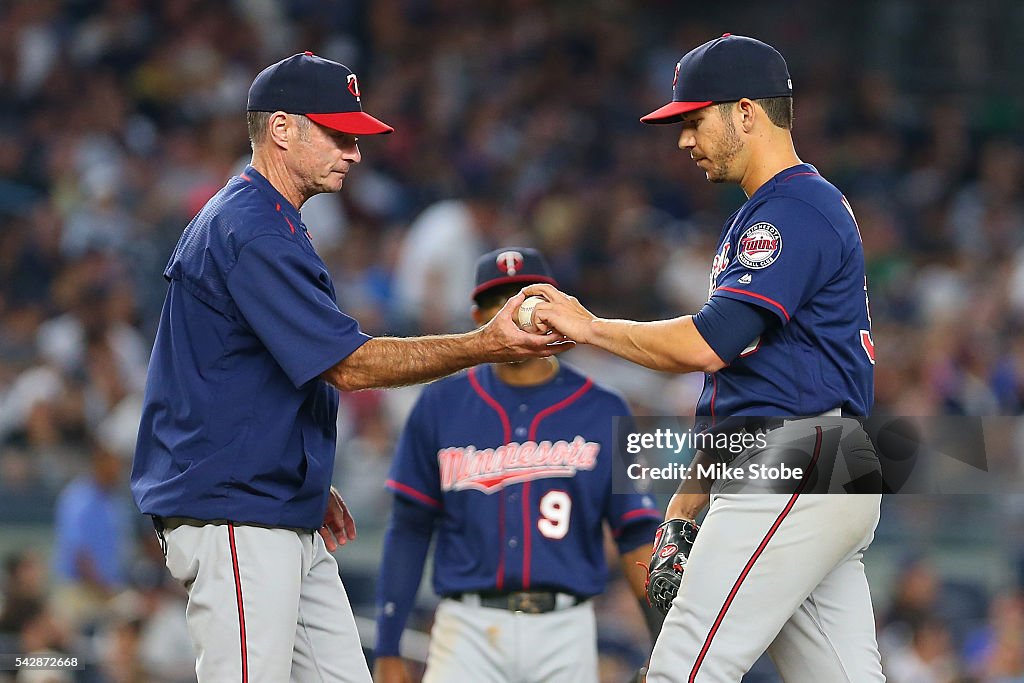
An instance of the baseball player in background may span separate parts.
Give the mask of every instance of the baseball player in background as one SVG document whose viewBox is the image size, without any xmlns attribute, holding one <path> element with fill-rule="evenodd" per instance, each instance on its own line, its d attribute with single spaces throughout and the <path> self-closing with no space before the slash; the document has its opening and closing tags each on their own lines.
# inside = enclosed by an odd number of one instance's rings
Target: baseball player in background
<svg viewBox="0 0 1024 683">
<path fill-rule="evenodd" d="M 665 517 L 693 522 L 710 500 L 710 507 L 690 554 L 651 660 L 648 683 L 736 683 L 766 649 L 787 683 L 865 683 L 883 681 L 868 587 L 861 559 L 878 522 L 880 495 L 812 495 L 801 493 L 821 454 L 825 417 L 786 421 L 785 416 L 830 416 L 861 461 L 878 460 L 858 421 L 841 416 L 866 416 L 872 406 L 874 358 L 861 239 L 853 213 L 842 193 L 797 157 L 792 140 L 792 85 L 785 59 L 773 47 L 751 38 L 726 34 L 685 54 L 675 68 L 673 101 L 641 119 L 652 124 L 682 123 L 677 147 L 688 153 L 712 183 L 738 183 L 749 199 L 725 224 L 712 265 L 708 301 L 696 314 L 655 322 L 598 319 L 576 301 L 548 285 L 532 285 L 524 291 L 549 299 L 535 308 L 534 319 L 576 341 L 594 345 L 651 368 L 676 372 L 705 371 L 706 382 L 696 410 L 701 429 L 723 428 L 724 418 L 754 415 L 766 440 L 806 441 L 805 475 L 788 494 L 742 493 L 733 480 L 715 479 L 708 494 L 698 479 L 684 480 Z M 699 451 L 694 464 L 721 461 L 736 468 L 758 463 L 770 449 L 755 445 L 738 454 Z"/>
<path fill-rule="evenodd" d="M 408 384 L 431 379 L 480 363 L 550 355 L 569 346 L 549 346 L 551 337 L 528 334 L 517 328 L 510 314 L 525 297 L 517 295 L 485 326 L 468 334 L 403 339 L 371 338 L 338 308 L 331 277 L 314 248 L 298 209 L 311 195 L 340 190 L 347 174 L 361 159 L 357 136 L 392 132 L 392 128 L 363 112 L 357 78 L 347 67 L 306 52 L 273 64 L 257 75 L 248 93 L 247 118 L 253 153 L 251 164 L 212 198 L 186 228 L 163 274 L 170 281 L 150 362 L 131 485 L 138 507 L 152 518 L 165 547 L 167 569 L 189 590 L 187 617 L 201 683 L 315 681 L 368 683 L 370 676 L 332 550 L 355 536 L 355 526 L 336 490 L 331 488 L 340 390 Z"/>
<path fill-rule="evenodd" d="M 433 589 L 443 598 L 435 616 L 424 682 L 504 681 L 508 683 L 593 683 L 598 680 L 595 619 L 590 598 L 603 591 L 607 578 L 603 539 L 604 524 L 611 528 L 627 578 L 638 598 L 644 596 L 645 571 L 635 563 L 646 563 L 660 515 L 647 495 L 612 492 L 613 417 L 631 415 L 622 398 L 553 358 L 479 366 L 426 387 L 412 410 L 400 440 L 387 485 L 394 494 L 393 512 L 386 534 L 378 585 L 378 635 L 374 681 L 378 683 L 402 683 L 411 680 L 399 655 L 399 640 L 416 596 L 431 539 L 435 537 Z M 477 261 L 472 313 L 477 325 L 485 325 L 526 283 L 555 283 L 543 257 L 533 248 L 506 248 L 485 255 Z M 653 639 L 662 619 L 643 601 Z"/>
</svg>

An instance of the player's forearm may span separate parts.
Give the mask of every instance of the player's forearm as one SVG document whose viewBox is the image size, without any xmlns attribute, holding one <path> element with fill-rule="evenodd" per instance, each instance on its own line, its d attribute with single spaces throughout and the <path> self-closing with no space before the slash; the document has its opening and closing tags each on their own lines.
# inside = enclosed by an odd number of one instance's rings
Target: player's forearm
<svg viewBox="0 0 1024 683">
<path fill-rule="evenodd" d="M 704 451 L 698 451 L 689 465 L 690 477 L 681 481 L 666 510 L 666 519 L 683 519 L 694 521 L 709 503 L 711 486 L 715 481 L 710 478 L 697 476 L 703 466 L 704 471 L 708 471 L 710 466 L 714 461 L 714 457 Z"/>
<path fill-rule="evenodd" d="M 589 335 L 585 342 L 613 353 L 625 359 L 652 369 L 669 372 L 682 373 L 698 371 L 714 372 L 726 366 L 701 336 L 694 325 L 691 316 L 683 316 L 675 319 L 647 322 L 596 318 L 591 322 Z"/>
<path fill-rule="evenodd" d="M 462 334 L 404 338 L 377 337 L 368 341 L 342 361 L 324 373 L 323 378 L 343 391 L 411 385 L 445 376 L 466 368 L 488 361 L 491 350 L 486 347 L 485 339 L 479 330 Z"/>
<path fill-rule="evenodd" d="M 647 543 L 621 556 L 621 567 L 624 575 L 634 595 L 639 599 L 646 600 L 646 592 L 645 585 L 647 573 L 646 569 L 651 553 L 651 544 Z"/>
</svg>

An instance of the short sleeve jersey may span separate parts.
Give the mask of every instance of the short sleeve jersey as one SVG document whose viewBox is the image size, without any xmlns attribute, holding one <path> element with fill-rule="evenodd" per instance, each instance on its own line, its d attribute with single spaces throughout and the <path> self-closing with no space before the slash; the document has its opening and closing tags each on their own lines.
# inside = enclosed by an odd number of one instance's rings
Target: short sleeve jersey
<svg viewBox="0 0 1024 683">
<path fill-rule="evenodd" d="M 150 362 L 131 484 L 135 499 L 143 513 L 316 529 L 323 522 L 336 448 L 337 391 L 319 376 L 367 341 L 356 321 L 339 310 L 331 277 L 315 250 L 298 211 L 252 167 L 230 181 L 204 207 L 184 231 L 163 274 L 170 282 Z"/>
<path fill-rule="evenodd" d="M 497 379 L 492 366 L 480 366 L 425 387 L 411 414 L 399 442 L 387 486 L 397 495 L 432 509 L 438 514 L 433 577 L 435 593 L 445 595 L 476 591 L 544 588 L 584 595 L 600 594 L 608 580 L 602 532 L 605 520 L 616 537 L 641 538 L 649 544 L 661 517 L 651 498 L 635 492 L 613 493 L 613 417 L 630 417 L 629 409 L 620 397 L 563 364 L 555 378 L 539 387 L 513 387 Z"/>
<path fill-rule="evenodd" d="M 710 274 L 709 298 L 722 297 L 742 301 L 769 311 L 779 320 L 722 370 L 707 375 L 696 414 L 713 418 L 740 415 L 816 415 L 838 408 L 850 415 L 867 415 L 873 403 L 874 346 L 872 341 L 862 243 L 854 214 L 846 198 L 810 165 L 801 164 L 782 171 L 758 189 L 726 223 L 719 241 Z"/>
</svg>

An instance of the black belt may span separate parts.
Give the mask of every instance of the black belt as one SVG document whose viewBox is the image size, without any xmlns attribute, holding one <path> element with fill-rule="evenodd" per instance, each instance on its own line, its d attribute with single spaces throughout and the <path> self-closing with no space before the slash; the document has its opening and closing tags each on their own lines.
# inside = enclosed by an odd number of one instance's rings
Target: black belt
<svg viewBox="0 0 1024 683">
<path fill-rule="evenodd" d="M 837 410 L 817 416 L 802 417 L 763 417 L 739 416 L 727 418 L 706 431 L 713 434 L 725 434 L 731 436 L 735 441 L 735 434 L 745 434 L 755 437 L 760 434 L 765 434 L 795 421 L 808 419 L 850 417 L 842 414 Z M 731 449 L 727 447 L 704 449 L 725 464 L 729 464 L 749 449 L 745 448 Z"/>
<path fill-rule="evenodd" d="M 287 526 L 274 526 L 256 523 L 244 522 L 239 522 L 223 519 L 216 519 L 204 520 L 187 517 L 161 517 L 153 515 L 153 522 L 158 532 L 175 529 L 182 526 L 188 526 L 201 528 L 210 525 L 247 526 L 270 529 L 279 529 L 291 531 L 301 535 L 310 534 L 316 531 L 315 529 L 293 527 Z"/>
<path fill-rule="evenodd" d="M 452 594 L 444 597 L 471 605 L 531 614 L 542 614 L 578 605 L 589 599 L 588 597 L 561 592 L 545 591 L 515 591 L 513 592 L 480 592 L 458 593 Z"/>
<path fill-rule="evenodd" d="M 738 443 L 737 436 L 748 435 L 755 437 L 759 434 L 764 434 L 784 426 L 787 420 L 792 420 L 792 418 L 777 417 L 751 417 L 741 416 L 727 418 L 717 425 L 708 429 L 707 433 L 712 434 L 717 440 L 721 434 L 727 436 L 730 443 Z M 722 446 L 703 449 L 724 464 L 728 464 L 747 451 L 748 448 Z"/>
</svg>

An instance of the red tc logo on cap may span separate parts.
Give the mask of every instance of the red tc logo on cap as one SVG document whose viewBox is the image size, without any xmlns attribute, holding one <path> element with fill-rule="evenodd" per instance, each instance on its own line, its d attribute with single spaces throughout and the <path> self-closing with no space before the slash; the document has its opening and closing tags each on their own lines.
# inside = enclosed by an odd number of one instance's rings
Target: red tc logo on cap
<svg viewBox="0 0 1024 683">
<path fill-rule="evenodd" d="M 499 270 L 504 272 L 510 277 L 515 275 L 522 269 L 524 261 L 523 255 L 517 251 L 506 251 L 499 254 L 496 259 L 496 264 Z"/>
<path fill-rule="evenodd" d="M 347 89 L 352 95 L 358 99 L 360 98 L 360 92 L 357 79 L 355 74 L 349 74 L 347 77 Z"/>
<path fill-rule="evenodd" d="M 672 83 L 672 87 L 675 88 L 677 84 L 680 69 L 680 65 L 677 63 L 675 67 L 673 80 Z"/>
</svg>

